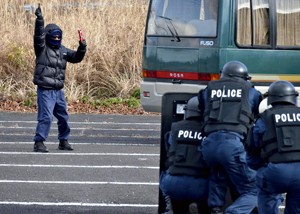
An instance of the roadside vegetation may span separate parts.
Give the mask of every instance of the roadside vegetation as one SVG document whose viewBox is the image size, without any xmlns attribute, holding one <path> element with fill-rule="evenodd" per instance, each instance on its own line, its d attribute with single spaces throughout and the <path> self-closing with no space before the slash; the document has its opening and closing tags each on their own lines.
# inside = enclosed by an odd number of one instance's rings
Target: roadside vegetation
<svg viewBox="0 0 300 214">
<path fill-rule="evenodd" d="M 87 41 L 88 49 L 85 59 L 79 64 L 68 64 L 65 86 L 65 92 L 71 112 L 87 112 L 116 111 L 120 110 L 137 112 L 139 114 L 143 113 L 139 101 L 139 90 L 141 67 L 141 60 L 144 28 L 148 4 L 148 0 L 128 0 L 124 1 L 116 0 L 50 0 L 31 1 L 23 0 L 1 0 L 0 11 L 1 20 L 0 25 L 1 29 L 0 76 L 0 110 L 36 110 L 36 86 L 32 83 L 35 60 L 33 46 L 33 36 L 35 19 L 34 10 L 40 2 L 46 24 L 55 23 L 63 29 L 63 45 L 71 49 L 78 49 L 78 39 L 77 28 L 82 29 Z"/>
</svg>

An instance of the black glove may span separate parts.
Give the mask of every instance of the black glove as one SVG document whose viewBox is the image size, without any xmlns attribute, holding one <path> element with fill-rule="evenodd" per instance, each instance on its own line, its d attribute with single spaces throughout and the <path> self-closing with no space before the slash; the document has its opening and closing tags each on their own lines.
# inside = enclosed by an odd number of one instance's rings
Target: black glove
<svg viewBox="0 0 300 214">
<path fill-rule="evenodd" d="M 39 4 L 35 12 L 35 14 L 38 19 L 42 19 L 43 18 L 41 9 L 40 4 Z"/>
<path fill-rule="evenodd" d="M 82 47 L 86 47 L 87 45 L 86 40 L 81 40 L 83 41 L 79 41 L 79 45 Z"/>
</svg>

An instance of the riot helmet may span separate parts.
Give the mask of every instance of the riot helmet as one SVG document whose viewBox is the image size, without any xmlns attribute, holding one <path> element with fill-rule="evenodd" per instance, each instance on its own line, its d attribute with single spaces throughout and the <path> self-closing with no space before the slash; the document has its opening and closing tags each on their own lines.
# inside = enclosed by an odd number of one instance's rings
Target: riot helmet
<svg viewBox="0 0 300 214">
<path fill-rule="evenodd" d="M 227 63 L 226 63 L 223 67 L 221 71 L 221 78 L 228 77 L 236 77 L 241 78 L 245 80 L 251 80 L 251 76 L 249 76 L 247 67 L 246 66 L 246 65 L 239 61 L 231 61 Z"/>
<path fill-rule="evenodd" d="M 268 105 L 272 105 L 275 103 L 287 103 L 295 105 L 297 104 L 297 99 L 298 93 L 295 89 L 294 85 L 291 83 L 287 81 L 279 80 L 280 81 L 273 82 L 269 87 L 267 94 L 266 94 L 268 98 Z"/>
<path fill-rule="evenodd" d="M 196 96 L 194 97 L 193 97 L 189 99 L 185 109 L 184 119 L 194 118 L 196 117 L 200 118 L 201 117 L 201 113 L 199 109 L 199 104 L 198 97 Z"/>
</svg>

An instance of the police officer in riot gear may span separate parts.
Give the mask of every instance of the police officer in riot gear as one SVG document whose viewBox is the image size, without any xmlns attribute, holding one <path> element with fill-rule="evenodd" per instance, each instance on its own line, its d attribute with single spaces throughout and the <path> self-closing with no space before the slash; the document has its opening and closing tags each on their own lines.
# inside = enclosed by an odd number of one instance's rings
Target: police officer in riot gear
<svg viewBox="0 0 300 214">
<path fill-rule="evenodd" d="M 226 64 L 225 64 L 221 72 L 221 78 L 230 77 L 237 77 L 241 78 L 245 80 L 251 80 L 251 76 L 249 76 L 248 70 L 246 66 L 242 63 L 237 61 L 232 61 Z"/>
<path fill-rule="evenodd" d="M 199 151 L 199 147 L 202 142 L 203 138 L 201 131 L 202 123 L 201 114 L 199 110 L 199 104 L 197 96 L 195 96 L 188 101 L 183 120 L 173 123 L 171 127 L 171 131 L 167 133 L 166 141 L 167 145 L 167 170 L 161 173 L 160 182 L 160 188 L 166 200 L 167 208 L 165 213 L 177 213 L 181 214 L 190 213 L 198 213 L 198 208 L 200 213 L 208 213 L 207 201 L 208 193 L 208 182 L 209 170 L 202 158 L 201 152 Z M 172 204 L 175 206 L 181 202 L 189 202 L 186 207 L 178 207 L 172 211 L 171 206 Z M 175 203 L 170 203 L 170 199 Z"/>
<path fill-rule="evenodd" d="M 217 214 L 222 213 L 222 208 L 225 202 L 225 197 L 226 191 L 220 191 L 219 186 L 224 185 L 226 174 L 236 190 L 239 197 L 228 207 L 226 208 L 225 213 L 238 214 L 248 214 L 257 206 L 257 192 L 255 184 L 255 180 L 256 172 L 248 167 L 246 161 L 246 153 L 243 143 L 254 118 L 258 113 L 258 108 L 262 97 L 260 92 L 256 90 L 250 82 L 251 77 L 249 76 L 247 68 L 244 64 L 238 61 L 231 61 L 225 64 L 221 72 L 221 79 L 209 82 L 207 87 L 199 92 L 199 100 L 201 104 L 201 109 L 203 109 L 204 125 L 204 133 L 206 137 L 203 142 L 201 150 L 203 154 L 204 159 L 211 169 L 209 195 L 208 204 L 211 209 L 211 213 Z"/>
<path fill-rule="evenodd" d="M 300 135 L 300 109 L 297 105 L 297 99 L 298 93 L 290 82 L 284 81 L 276 81 L 271 84 L 267 93 L 267 103 L 272 106 L 260 114 L 251 132 L 252 134 L 247 142 L 249 149 L 249 155 L 252 157 L 249 163 L 250 167 L 257 169 L 258 203 L 258 209 L 260 214 L 279 213 L 279 206 L 283 200 L 282 193 L 286 193 L 286 204 L 284 213 L 289 214 L 300 213 Z"/>
</svg>

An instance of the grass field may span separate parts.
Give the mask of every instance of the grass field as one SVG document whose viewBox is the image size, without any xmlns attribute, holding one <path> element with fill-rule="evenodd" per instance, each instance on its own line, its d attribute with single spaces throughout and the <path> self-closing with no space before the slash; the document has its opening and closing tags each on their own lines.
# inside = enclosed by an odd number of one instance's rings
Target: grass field
<svg viewBox="0 0 300 214">
<path fill-rule="evenodd" d="M 2 34 L 0 60 L 0 100 L 11 100 L 28 106 L 36 104 L 36 88 L 32 82 L 35 59 L 33 48 L 33 36 L 35 19 L 34 10 L 40 2 L 46 24 L 55 23 L 63 29 L 63 45 L 72 49 L 78 49 L 78 38 L 77 29 L 81 28 L 86 38 L 88 51 L 84 60 L 79 64 L 68 64 L 66 81 L 64 90 L 68 101 L 89 103 L 96 105 L 106 99 L 111 98 L 129 99 L 131 97 L 138 97 L 141 67 L 141 58 L 145 21 L 148 4 L 148 0 L 128 0 L 124 1 L 114 0 L 101 0 L 97 2 L 90 0 L 54 0 L 50 1 L 2 0 L 0 6 L 0 12 L 1 20 L 0 25 Z"/>
</svg>

